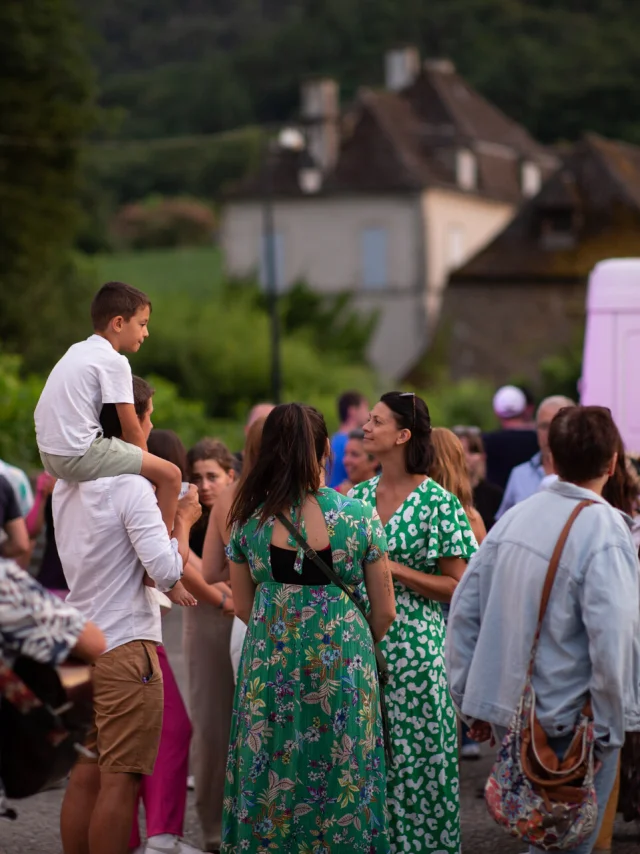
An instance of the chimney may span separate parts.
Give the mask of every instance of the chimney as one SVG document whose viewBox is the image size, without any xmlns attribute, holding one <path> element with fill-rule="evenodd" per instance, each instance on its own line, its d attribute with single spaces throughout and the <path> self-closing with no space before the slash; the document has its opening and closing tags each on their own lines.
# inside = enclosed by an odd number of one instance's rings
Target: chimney
<svg viewBox="0 0 640 854">
<path fill-rule="evenodd" d="M 417 47 L 408 46 L 388 51 L 385 56 L 385 84 L 387 89 L 391 91 L 402 91 L 411 85 L 418 75 L 420 68 L 420 57 Z"/>
<path fill-rule="evenodd" d="M 333 168 L 337 159 L 340 141 L 339 134 L 339 89 L 337 81 L 328 78 L 306 80 L 301 87 L 301 107 L 302 121 L 306 128 L 307 145 L 309 153 L 325 174 Z"/>
</svg>

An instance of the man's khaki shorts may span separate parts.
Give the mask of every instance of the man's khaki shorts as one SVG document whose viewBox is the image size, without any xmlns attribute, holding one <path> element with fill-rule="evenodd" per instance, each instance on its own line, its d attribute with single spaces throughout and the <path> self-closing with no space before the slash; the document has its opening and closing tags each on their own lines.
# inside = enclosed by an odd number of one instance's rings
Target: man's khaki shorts
<svg viewBox="0 0 640 854">
<path fill-rule="evenodd" d="M 82 755 L 78 761 L 85 763 L 97 763 L 103 771 L 152 775 L 158 751 L 163 719 L 163 682 L 155 643 L 147 640 L 137 640 L 119 646 L 101 655 L 93 666 L 94 723 L 84 746 L 97 756 L 92 759 Z"/>
<path fill-rule="evenodd" d="M 61 456 L 40 452 L 40 456 L 45 470 L 54 477 L 72 482 L 85 482 L 105 477 L 113 477 L 125 474 L 140 474 L 143 457 L 142 449 L 120 439 L 98 437 L 82 456 L 72 457 Z"/>
</svg>

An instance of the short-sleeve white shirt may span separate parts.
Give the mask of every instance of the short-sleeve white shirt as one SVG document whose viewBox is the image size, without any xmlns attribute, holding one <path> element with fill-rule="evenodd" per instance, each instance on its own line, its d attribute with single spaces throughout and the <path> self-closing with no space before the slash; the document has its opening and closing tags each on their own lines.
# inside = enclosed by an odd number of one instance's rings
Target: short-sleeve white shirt
<svg viewBox="0 0 640 854">
<path fill-rule="evenodd" d="M 102 435 L 100 416 L 102 405 L 108 403 L 133 403 L 133 384 L 131 368 L 128 359 L 116 351 L 107 339 L 95 334 L 84 341 L 72 345 L 55 366 L 48 378 L 35 411 L 36 441 L 41 452 L 66 457 L 78 457 L 84 455 L 96 438 Z"/>
</svg>

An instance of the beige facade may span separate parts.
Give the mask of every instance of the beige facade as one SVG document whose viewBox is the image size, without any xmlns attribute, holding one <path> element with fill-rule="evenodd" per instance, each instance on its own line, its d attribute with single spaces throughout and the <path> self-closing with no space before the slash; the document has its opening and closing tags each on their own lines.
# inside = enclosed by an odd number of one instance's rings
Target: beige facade
<svg viewBox="0 0 640 854">
<path fill-rule="evenodd" d="M 497 233 L 513 215 L 513 206 L 469 194 L 432 188 L 421 195 L 340 196 L 279 200 L 274 203 L 274 224 L 279 287 L 285 287 L 302 278 L 321 293 L 353 292 L 355 305 L 365 312 L 377 311 L 380 319 L 368 353 L 373 368 L 390 379 L 397 379 L 409 370 L 424 350 L 427 336 L 427 316 L 434 325 L 439 315 L 442 293 L 449 271 L 465 261 Z M 260 273 L 263 225 L 262 208 L 258 202 L 236 200 L 227 205 L 222 224 L 222 242 L 227 270 L 234 277 Z M 367 239 L 373 240 L 374 255 L 367 261 Z M 375 238 L 384 242 L 375 255 Z M 372 262 L 377 270 L 369 270 Z"/>
<path fill-rule="evenodd" d="M 444 290 L 450 272 L 460 266 L 473 256 L 501 231 L 512 218 L 515 212 L 515 205 L 444 189 L 428 189 L 423 196 L 423 211 L 427 262 L 426 267 L 427 282 L 425 291 L 426 309 L 430 329 L 435 326 L 439 318 Z"/>
<path fill-rule="evenodd" d="M 378 311 L 379 322 L 370 346 L 369 359 L 377 371 L 390 378 L 402 376 L 424 348 L 425 323 L 422 309 L 424 274 L 423 222 L 420 195 L 401 196 L 318 197 L 307 199 L 277 200 L 274 204 L 274 225 L 279 285 L 285 287 L 302 278 L 321 293 L 353 292 L 356 306 L 365 312 Z M 254 201 L 232 201 L 225 210 L 221 235 L 227 271 L 232 276 L 245 276 L 260 272 L 263 221 L 261 205 Z M 378 275 L 371 278 L 371 261 L 366 259 L 367 234 L 372 239 L 381 238 L 384 245 L 378 247 Z"/>
</svg>

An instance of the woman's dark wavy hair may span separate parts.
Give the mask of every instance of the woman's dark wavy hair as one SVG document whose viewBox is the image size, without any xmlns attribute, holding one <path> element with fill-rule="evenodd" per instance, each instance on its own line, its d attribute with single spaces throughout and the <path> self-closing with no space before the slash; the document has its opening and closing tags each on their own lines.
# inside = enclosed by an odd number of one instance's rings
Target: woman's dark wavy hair
<svg viewBox="0 0 640 854">
<path fill-rule="evenodd" d="M 617 449 L 618 456 L 615 471 L 603 488 L 602 495 L 613 507 L 633 516 L 638 496 L 638 478 L 627 459 L 623 441 L 620 437 Z"/>
<path fill-rule="evenodd" d="M 315 408 L 296 403 L 277 405 L 266 419 L 264 424 L 259 455 L 253 467 L 240 484 L 229 514 L 229 523 L 238 522 L 243 525 L 260 507 L 260 523 L 264 524 L 271 516 L 288 509 L 309 494 L 319 491 L 321 480 L 321 462 L 327 451 L 328 433 L 324 418 Z"/>
<path fill-rule="evenodd" d="M 411 433 L 411 437 L 405 445 L 405 466 L 408 474 L 428 474 L 432 465 L 434 452 L 431 441 L 431 422 L 429 410 L 424 400 L 413 393 L 406 393 L 394 391 L 382 395 L 381 401 L 393 412 L 398 429 L 408 429 Z"/>
<path fill-rule="evenodd" d="M 166 429 L 154 429 L 150 434 L 147 445 L 149 453 L 173 463 L 180 469 L 183 481 L 187 481 L 187 452 L 180 438 L 174 431 Z"/>
</svg>

